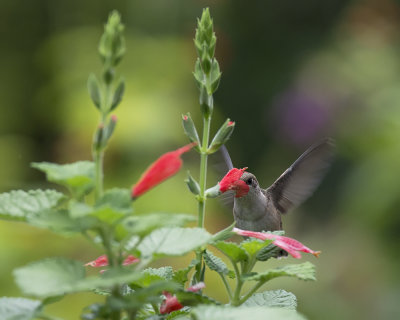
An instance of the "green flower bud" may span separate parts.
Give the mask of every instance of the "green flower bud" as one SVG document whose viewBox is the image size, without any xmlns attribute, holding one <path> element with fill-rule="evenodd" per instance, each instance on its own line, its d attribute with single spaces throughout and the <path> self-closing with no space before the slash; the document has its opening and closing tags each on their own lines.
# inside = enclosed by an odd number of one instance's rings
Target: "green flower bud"
<svg viewBox="0 0 400 320">
<path fill-rule="evenodd" d="M 196 61 L 195 66 L 195 70 L 193 73 L 194 76 L 198 87 L 200 89 L 201 86 L 205 86 L 204 75 L 203 71 L 202 71 L 200 59 L 198 58 Z"/>
<path fill-rule="evenodd" d="M 98 126 L 96 131 L 94 135 L 94 140 L 93 145 L 94 149 L 98 151 L 102 149 L 103 147 L 104 128 L 104 124 L 102 123 L 101 122 Z"/>
<path fill-rule="evenodd" d="M 200 193 L 200 187 L 197 181 L 190 175 L 189 170 L 187 173 L 187 177 L 185 180 L 185 181 L 187 185 L 189 190 L 195 195 L 199 195 Z"/>
<path fill-rule="evenodd" d="M 200 100 L 199 98 L 200 106 L 201 110 L 204 116 L 204 117 L 209 118 L 211 115 L 213 111 L 213 99 L 212 95 L 209 95 L 207 90 L 205 86 L 202 85 L 200 88 Z"/>
<path fill-rule="evenodd" d="M 192 119 L 189 112 L 185 115 L 182 115 L 182 122 L 185 133 L 187 135 L 191 142 L 196 142 L 197 144 L 195 148 L 199 150 L 200 141 L 196 128 Z"/>
<path fill-rule="evenodd" d="M 121 101 L 122 100 L 125 88 L 125 84 L 124 79 L 120 79 L 120 80 L 114 92 L 112 101 L 110 109 L 110 111 L 114 110 L 119 104 Z"/>
<path fill-rule="evenodd" d="M 104 32 L 101 38 L 99 45 L 99 52 L 104 61 L 112 67 L 116 66 L 119 62 L 123 56 L 125 52 L 125 42 L 124 38 L 122 34 L 124 29 L 119 13 L 117 11 L 113 11 L 109 16 L 108 21 L 104 28 Z"/>
<path fill-rule="evenodd" d="M 213 59 L 213 62 L 211 67 L 210 84 L 210 90 L 213 94 L 216 91 L 219 85 L 221 74 L 217 60 Z"/>
<path fill-rule="evenodd" d="M 229 120 L 231 119 L 227 119 L 223 125 L 220 128 L 214 137 L 212 141 L 210 146 L 207 151 L 210 155 L 211 154 L 217 151 L 221 146 L 227 142 L 231 135 L 233 131 L 235 124 L 236 123 Z"/>
<path fill-rule="evenodd" d="M 214 185 L 216 186 L 210 188 L 205 191 L 205 194 L 206 198 L 214 198 L 222 194 L 221 190 L 220 192 L 220 188 L 219 184 Z"/>
<path fill-rule="evenodd" d="M 103 142 L 105 148 L 106 144 L 111 137 L 115 129 L 117 121 L 117 117 L 116 115 L 112 115 L 107 125 L 104 129 L 104 137 Z"/>
<path fill-rule="evenodd" d="M 94 74 L 90 74 L 88 79 L 88 83 L 87 84 L 89 93 L 92 101 L 96 107 L 96 108 L 100 110 L 101 108 L 101 95 L 98 81 L 95 75 Z"/>
</svg>

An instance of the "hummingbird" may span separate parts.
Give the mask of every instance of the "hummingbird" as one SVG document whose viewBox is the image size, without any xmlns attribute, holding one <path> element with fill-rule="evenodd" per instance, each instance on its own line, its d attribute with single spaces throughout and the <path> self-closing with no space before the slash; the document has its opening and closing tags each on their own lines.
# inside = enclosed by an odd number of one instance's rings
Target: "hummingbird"
<svg viewBox="0 0 400 320">
<path fill-rule="evenodd" d="M 281 216 L 307 199 L 315 190 L 328 169 L 333 159 L 334 147 L 334 143 L 332 139 L 327 138 L 311 146 L 269 187 L 265 189 L 261 187 L 255 175 L 249 172 L 244 172 L 240 179 L 244 181 L 249 187 L 249 191 L 246 195 L 234 198 L 233 214 L 237 227 L 244 230 L 257 231 L 269 231 L 282 230 L 282 221 Z M 229 167 L 233 166 L 226 149 L 221 151 Z"/>
</svg>

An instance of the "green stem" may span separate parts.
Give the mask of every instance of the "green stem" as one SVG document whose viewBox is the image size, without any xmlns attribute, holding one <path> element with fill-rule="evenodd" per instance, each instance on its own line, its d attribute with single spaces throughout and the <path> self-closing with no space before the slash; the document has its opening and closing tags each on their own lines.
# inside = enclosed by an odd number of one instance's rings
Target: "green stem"
<svg viewBox="0 0 400 320">
<path fill-rule="evenodd" d="M 204 123 L 203 136 L 201 150 L 200 174 L 200 190 L 198 212 L 198 227 L 202 228 L 204 227 L 205 211 L 205 205 L 206 201 L 205 192 L 206 188 L 207 168 L 208 153 L 207 152 L 209 141 L 210 125 L 211 121 L 211 116 L 207 117 L 204 117 Z"/>
<path fill-rule="evenodd" d="M 230 302 L 232 301 L 233 295 L 232 297 L 232 292 L 231 288 L 224 275 L 220 273 L 219 274 L 224 284 L 228 294 Z"/>
<path fill-rule="evenodd" d="M 243 303 L 253 295 L 265 282 L 261 281 L 257 283 L 243 298 L 239 300 L 239 304 L 237 305 L 241 305 Z"/>
<path fill-rule="evenodd" d="M 204 117 L 203 125 L 203 136 L 201 148 L 200 176 L 200 193 L 198 199 L 198 228 L 204 228 L 205 212 L 206 199 L 205 194 L 206 187 L 207 169 L 207 160 L 208 156 L 207 152 L 209 141 L 210 124 L 211 116 Z M 196 267 L 196 271 L 195 275 L 198 282 L 202 281 L 201 276 L 201 271 L 203 267 L 202 256 L 202 252 L 199 250 L 196 255 L 196 257 L 199 263 Z"/>
<path fill-rule="evenodd" d="M 234 306 L 238 306 L 240 302 L 240 294 L 243 283 L 243 282 L 241 279 L 241 275 L 238 268 L 236 263 L 232 262 L 234 269 L 236 281 L 236 286 L 233 298 L 231 302 L 231 305 Z"/>
<path fill-rule="evenodd" d="M 96 183 L 95 196 L 96 200 L 100 198 L 102 196 L 103 192 L 103 166 L 104 152 L 102 151 L 96 150 L 95 153 L 94 157 L 96 174 Z"/>
</svg>

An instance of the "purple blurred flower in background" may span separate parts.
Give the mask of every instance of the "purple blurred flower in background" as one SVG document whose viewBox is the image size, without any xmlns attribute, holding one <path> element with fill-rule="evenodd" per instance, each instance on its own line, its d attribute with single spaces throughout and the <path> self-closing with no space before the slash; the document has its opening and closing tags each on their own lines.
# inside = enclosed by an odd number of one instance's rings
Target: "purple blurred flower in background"
<svg viewBox="0 0 400 320">
<path fill-rule="evenodd" d="M 276 133 L 288 139 L 294 144 L 301 146 L 308 144 L 328 134 L 330 126 L 330 110 L 331 102 L 323 97 L 319 97 L 308 92 L 294 89 L 286 92 L 277 98 L 273 108 L 275 110 L 274 121 L 278 126 Z"/>
</svg>

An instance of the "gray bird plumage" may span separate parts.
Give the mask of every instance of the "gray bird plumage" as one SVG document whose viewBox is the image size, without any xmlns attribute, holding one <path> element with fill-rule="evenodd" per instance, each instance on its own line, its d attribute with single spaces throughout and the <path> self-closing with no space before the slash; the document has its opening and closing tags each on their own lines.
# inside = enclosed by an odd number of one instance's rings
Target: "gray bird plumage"
<svg viewBox="0 0 400 320">
<path fill-rule="evenodd" d="M 249 187 L 249 191 L 247 195 L 239 198 L 234 198 L 234 205 L 233 212 L 237 227 L 241 229 L 255 231 L 273 231 L 282 229 L 281 214 L 285 214 L 289 210 L 305 201 L 314 191 L 320 182 L 330 165 L 333 158 L 334 144 L 331 139 L 326 139 L 308 148 L 268 189 L 262 189 L 259 184 L 256 178 L 252 173 L 244 172 L 241 178 Z"/>
</svg>

